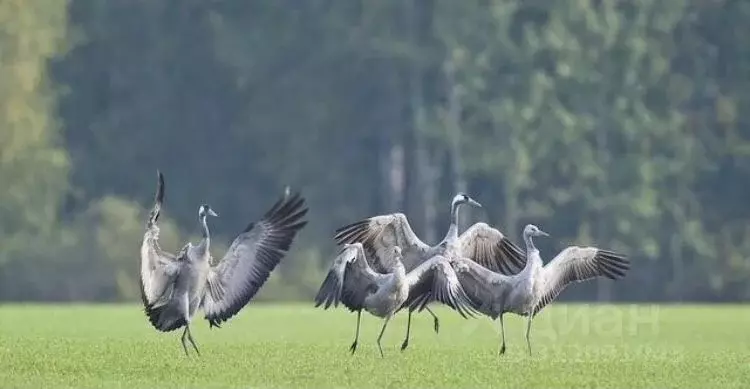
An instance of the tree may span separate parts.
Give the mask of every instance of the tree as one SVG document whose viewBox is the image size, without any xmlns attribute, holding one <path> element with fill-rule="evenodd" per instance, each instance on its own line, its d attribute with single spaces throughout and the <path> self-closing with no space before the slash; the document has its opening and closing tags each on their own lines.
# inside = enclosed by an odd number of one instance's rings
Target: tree
<svg viewBox="0 0 750 389">
<path fill-rule="evenodd" d="M 65 149 L 60 147 L 59 126 L 55 112 L 55 104 L 58 91 L 47 73 L 48 60 L 66 50 L 67 26 L 66 1 L 49 2 L 42 0 L 1 0 L 0 5 L 0 102 L 0 174 L 3 179 L 3 189 L 0 194 L 0 263 L 23 254 L 24 248 L 54 231 L 61 202 L 66 191 L 68 182 L 69 162 Z"/>
</svg>

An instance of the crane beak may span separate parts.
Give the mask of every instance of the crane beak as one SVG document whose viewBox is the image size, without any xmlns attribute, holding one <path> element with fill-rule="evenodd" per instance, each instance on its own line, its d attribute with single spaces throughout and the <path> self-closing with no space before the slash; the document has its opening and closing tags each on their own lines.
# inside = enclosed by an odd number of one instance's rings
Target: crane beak
<svg viewBox="0 0 750 389">
<path fill-rule="evenodd" d="M 547 237 L 549 237 L 549 234 L 543 231 L 539 230 L 539 235 Z"/>
<path fill-rule="evenodd" d="M 209 209 L 207 213 L 209 215 L 214 217 L 218 217 L 219 215 L 217 213 L 212 210 L 214 209 Z"/>
<path fill-rule="evenodd" d="M 482 206 L 481 204 L 473 199 L 470 198 L 467 203 L 473 206 L 481 208 Z"/>
</svg>

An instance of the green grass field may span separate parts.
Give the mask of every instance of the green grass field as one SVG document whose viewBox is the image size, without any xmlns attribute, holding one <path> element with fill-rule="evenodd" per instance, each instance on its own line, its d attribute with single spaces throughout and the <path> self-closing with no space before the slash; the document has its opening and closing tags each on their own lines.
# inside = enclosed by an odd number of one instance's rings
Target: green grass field
<svg viewBox="0 0 750 389">
<path fill-rule="evenodd" d="M 151 328 L 139 305 L 106 305 L 0 306 L 0 388 L 248 388 L 252 387 L 387 388 L 478 388 L 521 387 L 610 388 L 637 387 L 666 388 L 747 387 L 750 381 L 750 306 L 645 306 L 552 305 L 537 317 L 532 328 L 532 357 L 528 356 L 524 336 L 524 318 L 506 315 L 507 353 L 498 357 L 498 325 L 485 318 L 465 320 L 453 312 L 439 307 L 435 311 L 441 319 L 440 334 L 433 333 L 431 318 L 425 313 L 414 315 L 410 346 L 404 353 L 399 350 L 406 326 L 406 313 L 392 320 L 383 339 L 385 358 L 381 360 L 375 341 L 383 321 L 364 314 L 359 348 L 353 357 L 348 350 L 354 335 L 356 316 L 341 308 L 325 311 L 306 305 L 255 305 L 249 306 L 219 330 L 211 330 L 202 318 L 194 323 L 193 332 L 203 357 L 185 356 L 179 341 L 180 332 L 160 333 Z"/>
</svg>

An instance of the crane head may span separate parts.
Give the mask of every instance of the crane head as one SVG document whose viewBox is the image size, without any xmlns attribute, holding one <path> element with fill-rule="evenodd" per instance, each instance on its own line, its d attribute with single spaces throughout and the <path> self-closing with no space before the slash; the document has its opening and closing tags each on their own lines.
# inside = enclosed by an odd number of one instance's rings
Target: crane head
<svg viewBox="0 0 750 389">
<path fill-rule="evenodd" d="M 198 212 L 199 218 L 199 219 L 203 219 L 207 216 L 211 216 L 218 217 L 218 214 L 212 209 L 211 209 L 210 205 L 206 204 L 202 204 L 199 208 Z"/>
<path fill-rule="evenodd" d="M 476 207 L 482 207 L 482 205 L 468 195 L 462 192 L 457 193 L 452 200 L 452 209 L 460 205 L 467 204 Z"/>
<path fill-rule="evenodd" d="M 531 224 L 527 224 L 524 229 L 524 235 L 531 236 L 545 236 L 545 237 L 549 236 L 549 234 L 541 230 L 535 225 Z"/>
</svg>

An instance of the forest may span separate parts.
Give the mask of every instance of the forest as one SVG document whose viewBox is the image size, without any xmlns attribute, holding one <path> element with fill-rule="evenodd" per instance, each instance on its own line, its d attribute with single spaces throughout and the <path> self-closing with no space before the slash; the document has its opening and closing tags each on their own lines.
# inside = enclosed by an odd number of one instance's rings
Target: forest
<svg viewBox="0 0 750 389">
<path fill-rule="evenodd" d="M 626 252 L 633 264 L 627 277 L 619 282 L 601 281 L 568 288 L 561 299 L 593 301 L 741 301 L 750 298 L 750 118 L 741 112 L 750 112 L 750 46 L 741 42 L 750 35 L 750 2 L 738 0 L 531 0 L 276 0 L 272 1 L 206 0 L 0 0 L 0 289 L 0 301 L 137 301 L 139 248 L 156 187 L 157 168 L 165 174 L 166 196 L 161 222 L 163 247 L 172 251 L 198 236 L 197 208 L 208 202 L 221 217 L 211 219 L 214 255 L 220 255 L 237 232 L 256 219 L 290 186 L 308 199 L 308 223 L 257 299 L 311 301 L 337 251 L 333 237 L 336 228 L 372 215 L 402 211 L 421 240 L 436 244 L 446 231 L 451 197 L 464 190 L 484 207 L 461 211 L 461 229 L 484 220 L 522 246 L 522 226 L 532 222 L 552 235 L 537 242 L 545 261 L 568 245 L 590 245 Z"/>
</svg>

